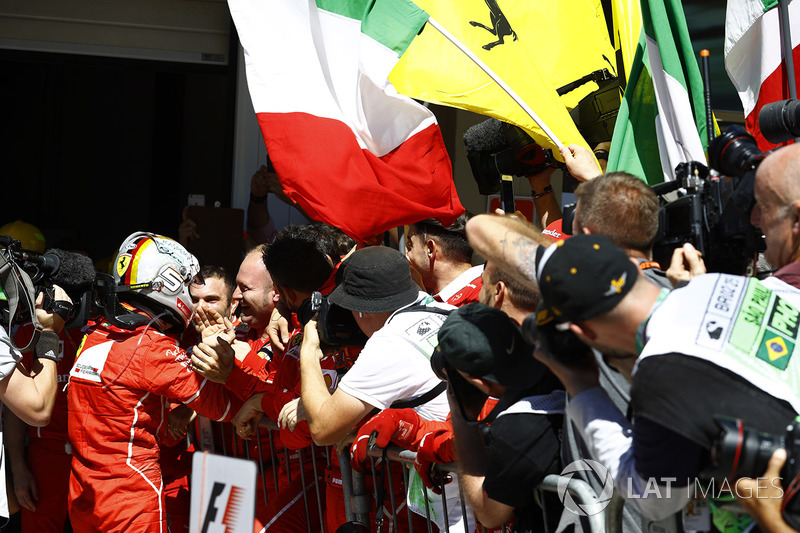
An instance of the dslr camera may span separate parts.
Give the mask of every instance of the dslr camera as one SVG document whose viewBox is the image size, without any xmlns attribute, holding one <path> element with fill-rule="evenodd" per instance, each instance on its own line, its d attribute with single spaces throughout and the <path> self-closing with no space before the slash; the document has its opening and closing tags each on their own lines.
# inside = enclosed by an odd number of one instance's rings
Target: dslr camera
<svg viewBox="0 0 800 533">
<path fill-rule="evenodd" d="M 795 529 L 800 528 L 800 500 L 796 497 L 800 484 L 800 470 L 798 466 L 800 447 L 800 416 L 791 421 L 787 426 L 785 435 L 775 435 L 746 428 L 742 420 L 728 417 L 716 416 L 715 419 L 720 431 L 712 446 L 711 452 L 712 468 L 703 474 L 705 478 L 721 483 L 726 478 L 730 481 L 743 477 L 756 478 L 763 476 L 772 455 L 777 448 L 784 448 L 787 452 L 787 459 L 780 473 L 784 492 L 782 505 L 784 518 Z"/>
<path fill-rule="evenodd" d="M 367 341 L 367 337 L 356 323 L 351 311 L 330 303 L 328 299 L 316 290 L 309 298 L 303 301 L 297 313 L 298 319 L 304 327 L 317 314 L 318 331 L 321 343 L 331 346 L 344 346 L 363 347 Z"/>
</svg>

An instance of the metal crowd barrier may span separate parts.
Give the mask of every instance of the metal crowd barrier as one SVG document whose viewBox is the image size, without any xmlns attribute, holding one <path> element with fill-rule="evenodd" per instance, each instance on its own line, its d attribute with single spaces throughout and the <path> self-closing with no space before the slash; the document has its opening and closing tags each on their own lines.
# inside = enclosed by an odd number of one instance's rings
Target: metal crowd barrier
<svg viewBox="0 0 800 533">
<path fill-rule="evenodd" d="M 300 478 L 305 512 L 305 529 L 307 533 L 326 532 L 323 503 L 324 476 L 320 476 L 318 462 L 322 455 L 325 467 L 331 467 L 331 454 L 335 452 L 331 446 L 319 448 L 313 444 L 307 448 L 291 452 L 287 449 L 275 450 L 273 432 L 279 429 L 274 421 L 263 418 L 255 436 L 256 457 L 252 457 L 250 441 L 242 441 L 231 429 L 231 425 L 211 422 L 212 434 L 223 435 L 221 442 L 205 442 L 206 449 L 211 446 L 214 453 L 253 460 L 258 464 L 264 506 L 268 505 L 271 498 L 280 492 L 277 466 L 281 464 L 281 454 L 285 465 L 287 482 Z M 379 501 L 376 482 L 370 495 L 364 474 L 351 470 L 349 453 L 339 455 L 344 495 L 345 514 L 348 521 L 359 522 L 374 531 L 376 525 L 370 523 L 370 511 L 373 501 Z M 393 485 L 390 463 L 402 464 L 402 494 L 406 494 L 409 483 L 409 472 L 413 467 L 416 457 L 416 453 L 391 445 L 385 452 L 379 449 L 368 450 L 367 455 L 371 457 L 372 479 L 381 479 L 375 468 L 375 459 L 381 458 L 387 461 L 385 467 L 389 488 Z M 622 533 L 621 513 L 624 502 L 615 491 L 614 496 L 606 509 L 585 518 L 591 533 Z M 579 505 L 598 501 L 598 496 L 588 483 L 572 476 L 565 487 Z M 397 502 L 391 489 L 383 501 L 391 507 L 391 531 L 398 531 L 400 516 L 404 505 L 409 531 L 414 532 L 413 514 L 406 504 L 404 495 L 402 502 Z M 310 456 L 319 524 L 311 518 L 308 488 L 303 460 Z M 560 476 L 552 474 L 547 476 L 535 490 L 540 493 L 547 492 L 557 492 Z M 454 496 L 447 493 L 447 485 L 442 485 L 442 512 L 445 517 L 443 531 L 450 533 L 446 510 L 448 498 Z M 425 531 L 432 533 L 439 530 L 433 522 L 427 500 L 425 498 Z M 458 493 L 465 533 L 474 533 L 467 528 L 470 521 L 462 493 Z M 455 472 L 457 468 L 456 462 L 435 466 L 442 472 Z M 268 450 L 263 449 L 261 436 L 263 431 L 267 432 Z M 272 478 L 273 491 L 268 490 L 268 475 Z M 271 475 L 264 470 L 267 464 L 273 464 Z M 297 470 L 291 468 L 296 455 Z M 208 434 L 202 437 L 197 439 L 208 441 Z M 486 528 L 481 528 L 480 533 L 487 533 Z M 238 450 L 244 450 L 243 457 Z"/>
</svg>

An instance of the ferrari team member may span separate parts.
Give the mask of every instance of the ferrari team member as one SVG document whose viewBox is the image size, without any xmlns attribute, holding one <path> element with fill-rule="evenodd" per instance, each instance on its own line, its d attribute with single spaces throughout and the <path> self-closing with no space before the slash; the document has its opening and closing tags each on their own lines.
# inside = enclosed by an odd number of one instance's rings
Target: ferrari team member
<svg viewBox="0 0 800 533">
<path fill-rule="evenodd" d="M 438 301 L 445 302 L 458 307 L 477 301 L 482 287 L 482 277 L 483 265 L 472 266 L 473 251 L 466 237 L 465 226 L 468 216 L 463 213 L 451 226 L 445 227 L 435 219 L 430 218 L 410 225 L 406 242 L 406 257 L 421 277 L 426 291 Z"/>
<path fill-rule="evenodd" d="M 176 241 L 146 232 L 138 232 L 129 236 L 121 246 L 114 263 L 114 279 L 120 302 L 90 325 L 71 372 L 68 393 L 69 415 L 69 433 L 74 455 L 70 483 L 70 519 L 74 532 L 166 532 L 167 528 L 161 471 L 159 465 L 159 428 L 167 422 L 168 398 L 177 401 L 214 420 L 228 421 L 237 411 L 242 403 L 223 387 L 203 378 L 191 370 L 187 353 L 179 347 L 177 339 L 188 324 L 194 308 L 187 288 L 199 270 L 197 260 Z M 206 328 L 203 341 L 194 349 L 211 352 L 219 348 L 220 339 L 231 343 L 235 335 L 228 321 L 226 327 Z"/>
</svg>

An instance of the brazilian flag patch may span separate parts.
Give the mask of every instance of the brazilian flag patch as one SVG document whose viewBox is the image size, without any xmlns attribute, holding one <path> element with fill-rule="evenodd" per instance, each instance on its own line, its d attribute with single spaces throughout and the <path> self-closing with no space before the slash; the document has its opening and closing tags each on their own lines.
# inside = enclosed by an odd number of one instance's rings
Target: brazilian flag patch
<svg viewBox="0 0 800 533">
<path fill-rule="evenodd" d="M 790 360 L 794 347 L 794 343 L 782 336 L 767 331 L 764 337 L 761 345 L 757 353 L 757 357 L 782 371 L 786 369 Z"/>
</svg>

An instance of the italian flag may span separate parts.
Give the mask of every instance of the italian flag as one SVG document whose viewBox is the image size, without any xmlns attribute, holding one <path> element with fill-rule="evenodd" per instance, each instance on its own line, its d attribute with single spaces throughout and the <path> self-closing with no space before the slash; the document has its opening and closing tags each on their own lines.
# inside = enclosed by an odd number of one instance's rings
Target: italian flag
<svg viewBox="0 0 800 533">
<path fill-rule="evenodd" d="M 387 229 L 433 217 L 449 226 L 463 211 L 453 183 L 451 166 L 436 119 L 427 108 L 396 91 L 386 78 L 429 16 L 407 0 L 228 0 L 229 5 L 244 51 L 249 92 L 271 159 L 287 195 L 302 206 L 311 217 L 332 224 L 362 242 Z"/>
<path fill-rule="evenodd" d="M 756 138 L 759 148 L 763 151 L 771 150 L 776 146 L 765 139 L 758 128 L 758 116 L 762 107 L 767 104 L 789 98 L 786 67 L 782 56 L 778 0 L 728 0 L 726 13 L 725 64 L 729 77 L 737 90 L 743 105 L 747 130 Z M 795 68 L 796 83 L 800 87 L 800 77 L 797 72 L 800 62 L 800 0 L 788 3 L 792 51 Z"/>
<path fill-rule="evenodd" d="M 627 171 L 638 176 L 651 185 L 674 179 L 675 166 L 683 162 L 696 161 L 705 164 L 705 148 L 707 140 L 702 78 L 692 48 L 682 7 L 678 0 L 641 0 L 642 29 L 625 92 L 615 126 L 607 171 Z"/>
</svg>

